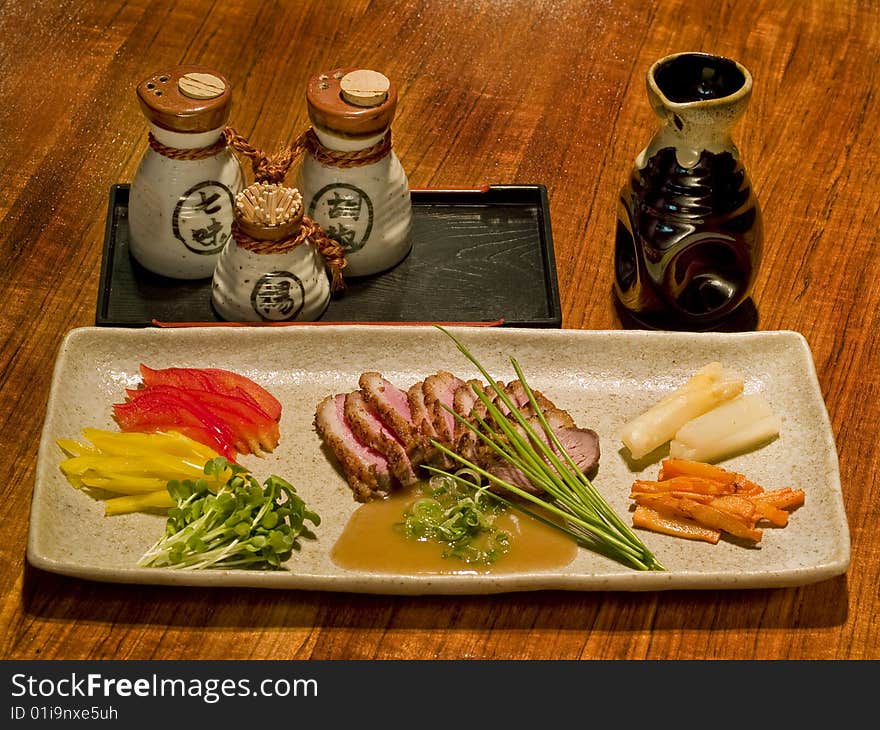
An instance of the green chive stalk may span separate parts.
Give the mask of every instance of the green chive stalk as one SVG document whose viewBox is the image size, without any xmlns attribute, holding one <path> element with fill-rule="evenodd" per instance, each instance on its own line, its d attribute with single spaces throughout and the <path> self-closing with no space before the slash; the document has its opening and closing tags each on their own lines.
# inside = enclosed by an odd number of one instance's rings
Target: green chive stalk
<svg viewBox="0 0 880 730">
<path fill-rule="evenodd" d="M 456 419 L 470 430 L 508 465 L 522 472 L 530 482 L 544 491 L 552 500 L 543 499 L 489 472 L 435 441 L 433 445 L 463 466 L 472 470 L 493 484 L 564 520 L 564 525 L 550 520 L 520 505 L 513 505 L 571 536 L 581 545 L 638 570 L 665 570 L 644 543 L 619 517 L 573 460 L 552 429 L 526 380 L 519 363 L 511 356 L 511 363 L 547 438 L 541 438 L 512 400 L 464 345 L 445 328 L 437 326 L 477 368 L 494 390 L 498 399 L 509 411 L 509 417 L 480 389 L 473 390 L 487 409 L 487 418 L 476 418 L 476 424 L 447 408 Z M 430 471 L 458 480 L 455 474 L 429 466 Z M 496 498 L 508 504 L 513 504 L 496 493 Z"/>
</svg>

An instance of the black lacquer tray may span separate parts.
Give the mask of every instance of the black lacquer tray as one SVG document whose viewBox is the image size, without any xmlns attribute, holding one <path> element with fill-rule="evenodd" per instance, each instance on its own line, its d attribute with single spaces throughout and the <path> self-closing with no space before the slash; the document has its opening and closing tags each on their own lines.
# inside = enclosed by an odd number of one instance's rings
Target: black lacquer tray
<svg viewBox="0 0 880 730">
<path fill-rule="evenodd" d="M 407 258 L 392 270 L 373 276 L 347 279 L 347 291 L 334 297 L 320 321 L 345 323 L 366 322 L 406 323 L 411 322 L 497 323 L 521 327 L 561 327 L 561 312 L 546 188 L 540 185 L 497 185 L 475 190 L 413 190 L 413 247 Z M 212 308 L 210 297 L 211 280 L 185 281 L 168 279 L 144 270 L 129 254 L 128 215 L 129 185 L 111 186 L 95 325 L 136 327 L 154 324 L 214 323 L 222 321 Z"/>
</svg>

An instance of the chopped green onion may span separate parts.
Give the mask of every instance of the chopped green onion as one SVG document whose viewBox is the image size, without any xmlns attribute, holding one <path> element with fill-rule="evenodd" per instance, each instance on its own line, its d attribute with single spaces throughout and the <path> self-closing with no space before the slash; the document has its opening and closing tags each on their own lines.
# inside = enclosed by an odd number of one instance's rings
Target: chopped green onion
<svg viewBox="0 0 880 730">
<path fill-rule="evenodd" d="M 422 541 L 431 541 L 444 545 L 443 558 L 456 558 L 468 564 L 490 565 L 509 551 L 510 537 L 508 533 L 495 527 L 494 520 L 498 513 L 505 509 L 499 501 L 488 499 L 486 489 L 477 485 L 472 474 L 465 470 L 461 470 L 455 474 L 431 478 L 428 483 L 429 494 L 414 501 L 404 513 L 404 520 L 399 526 L 407 538 Z"/>
</svg>

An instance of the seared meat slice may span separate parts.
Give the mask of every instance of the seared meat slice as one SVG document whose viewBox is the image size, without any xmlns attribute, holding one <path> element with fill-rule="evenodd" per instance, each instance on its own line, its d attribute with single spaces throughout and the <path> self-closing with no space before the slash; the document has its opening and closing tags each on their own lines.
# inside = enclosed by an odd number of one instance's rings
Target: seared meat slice
<svg viewBox="0 0 880 730">
<path fill-rule="evenodd" d="M 439 440 L 439 436 L 434 426 L 426 405 L 423 387 L 424 381 L 418 381 L 408 389 L 407 395 L 413 426 L 423 440 L 424 446 L 422 456 L 424 461 L 443 469 L 450 469 L 453 465 L 454 461 L 431 445 L 430 440 Z"/>
<path fill-rule="evenodd" d="M 522 383 L 518 380 L 513 380 L 506 384 L 500 381 L 496 381 L 497 386 L 502 390 L 518 408 L 523 409 L 529 407 L 529 400 Z M 496 406 L 503 415 L 509 415 L 510 411 L 502 399 L 498 397 L 496 390 L 491 385 L 481 384 L 483 391 Z M 536 399 L 542 409 L 555 408 L 554 404 L 539 391 L 533 390 Z M 488 410 L 484 403 L 477 401 L 475 414 L 485 419 Z"/>
<path fill-rule="evenodd" d="M 593 476 L 597 468 L 600 456 L 599 438 L 595 431 L 577 427 L 568 413 L 560 409 L 554 409 L 544 414 L 554 433 L 579 469 L 589 477 Z M 544 491 L 531 483 L 522 472 L 506 463 L 486 446 L 481 446 L 479 459 L 484 463 L 486 470 L 498 477 L 534 494 L 539 494 Z M 537 416 L 533 415 L 527 418 L 527 422 L 535 433 L 557 453 L 559 453 L 546 434 Z M 517 424 L 517 430 L 525 436 L 525 430 Z"/>
<path fill-rule="evenodd" d="M 521 409 L 531 404 L 521 380 L 512 380 L 504 388 L 506 393 L 517 406 Z M 540 391 L 532 389 L 535 398 L 543 412 L 556 407 L 554 403 Z"/>
<path fill-rule="evenodd" d="M 555 432 L 560 442 L 571 457 L 580 470 L 590 478 L 594 477 L 597 470 L 600 458 L 600 446 L 598 434 L 594 430 L 572 426 L 556 430 Z"/>
<path fill-rule="evenodd" d="M 451 449 L 454 449 L 455 417 L 442 406 L 452 408 L 455 391 L 465 383 L 450 372 L 441 371 L 425 378 L 423 385 L 423 389 L 426 408 L 437 435 L 439 442 Z"/>
<path fill-rule="evenodd" d="M 359 379 L 362 395 L 402 444 L 411 460 L 418 463 L 423 457 L 424 437 L 414 425 L 412 412 L 407 393 L 398 388 L 379 373 L 370 371 L 363 373 Z"/>
<path fill-rule="evenodd" d="M 411 386 L 407 392 L 408 404 L 410 408 L 411 419 L 414 429 L 418 431 L 421 435 L 429 439 L 437 439 L 437 434 L 429 416 L 425 402 L 423 388 L 423 381 L 418 381 Z"/>
<path fill-rule="evenodd" d="M 541 411 L 548 423 L 554 431 L 566 428 L 571 428 L 576 426 L 574 420 L 568 412 L 554 406 L 542 407 Z M 526 417 L 530 424 L 540 433 L 542 432 L 542 427 L 539 420 L 530 405 L 520 408 L 520 412 Z"/>
<path fill-rule="evenodd" d="M 477 391 L 484 393 L 493 403 L 496 399 L 497 395 L 493 388 L 478 380 L 471 380 L 456 391 L 454 398 L 454 407 L 457 412 L 466 416 L 473 425 L 479 426 L 479 419 L 486 419 L 488 408 L 478 396 Z M 477 433 L 457 422 L 455 437 L 456 445 L 454 450 L 464 458 L 473 462 L 477 462 L 478 448 L 482 443 Z M 466 403 L 470 403 L 470 408 L 465 412 Z M 500 387 L 504 385 L 499 382 Z"/>
<path fill-rule="evenodd" d="M 453 395 L 453 401 L 452 405 L 454 412 L 465 418 L 470 418 L 474 406 L 479 400 L 474 388 L 482 389 L 483 385 L 481 380 L 474 379 L 469 380 L 460 387 L 456 389 Z M 472 433 L 469 428 L 456 419 L 454 424 L 453 441 L 456 445 L 460 444 L 462 437 L 465 433 Z"/>
<path fill-rule="evenodd" d="M 361 391 L 353 391 L 345 395 L 344 410 L 345 418 L 353 432 L 361 442 L 382 454 L 387 460 L 389 470 L 405 487 L 416 483 L 419 479 L 403 445 L 381 419 L 379 415 L 369 404 Z"/>
<path fill-rule="evenodd" d="M 479 381 L 468 381 L 467 389 L 473 398 L 472 407 L 468 415 L 476 426 L 478 417 L 485 420 L 488 414 L 488 408 L 472 389 L 471 384 L 476 383 L 478 388 L 498 407 L 501 413 L 509 417 L 510 411 L 498 396 L 494 388 Z M 459 429 L 456 433 L 456 451 L 471 461 L 476 461 L 480 452 L 486 448 L 475 432 L 457 423 Z M 518 379 L 506 384 L 496 380 L 496 383 L 526 417 L 534 414 L 524 388 Z M 539 391 L 533 391 L 537 401 L 546 415 L 553 413 L 551 425 L 574 425 L 573 419 L 566 412 L 556 408 L 551 401 Z M 456 392 L 456 398 L 463 402 L 466 398 L 460 395 L 461 389 Z M 461 412 L 457 405 L 456 411 Z"/>
<path fill-rule="evenodd" d="M 389 471 L 387 459 L 380 453 L 361 442 L 354 434 L 345 420 L 344 411 L 345 393 L 326 397 L 317 406 L 314 422 L 317 432 L 333 453 L 342 469 L 344 475 L 352 490 L 357 501 L 362 502 L 387 496 L 392 490 L 393 480 Z"/>
</svg>

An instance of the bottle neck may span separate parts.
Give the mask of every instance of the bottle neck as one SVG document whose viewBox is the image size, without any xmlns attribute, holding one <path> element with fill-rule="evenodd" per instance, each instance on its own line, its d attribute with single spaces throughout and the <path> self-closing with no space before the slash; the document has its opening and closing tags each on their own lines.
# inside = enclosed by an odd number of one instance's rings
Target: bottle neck
<svg viewBox="0 0 880 730">
<path fill-rule="evenodd" d="M 208 147 L 218 142 L 223 131 L 222 127 L 207 132 L 193 133 L 187 133 L 175 132 L 162 128 L 150 123 L 149 126 L 151 132 L 158 142 L 168 147 L 172 147 L 178 149 L 198 149 Z"/>
<path fill-rule="evenodd" d="M 313 126 L 313 129 L 321 144 L 325 147 L 331 150 L 343 152 L 348 152 L 362 150 L 377 144 L 388 133 L 386 128 L 377 134 L 366 137 L 348 137 L 340 135 L 321 127 Z"/>
</svg>

